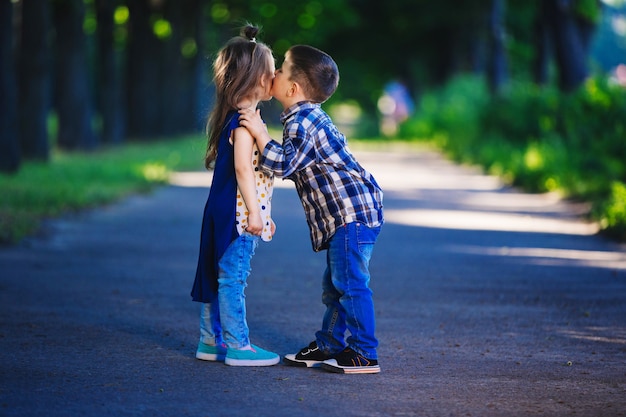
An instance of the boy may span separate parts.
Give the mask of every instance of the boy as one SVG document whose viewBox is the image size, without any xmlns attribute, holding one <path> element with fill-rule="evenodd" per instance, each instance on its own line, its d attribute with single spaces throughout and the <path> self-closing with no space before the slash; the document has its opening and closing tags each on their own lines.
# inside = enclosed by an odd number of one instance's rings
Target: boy
<svg viewBox="0 0 626 417">
<path fill-rule="evenodd" d="M 249 129 L 262 153 L 259 161 L 262 168 L 273 171 L 275 175 L 293 180 L 305 211 L 314 252 L 327 250 L 327 265 L 322 284 L 322 300 L 326 307 L 321 330 L 317 332 L 315 340 L 295 354 L 285 355 L 284 362 L 289 365 L 307 367 L 320 367 L 331 372 L 346 373 L 379 373 L 372 292 L 369 286 L 369 264 L 374 244 L 383 224 L 382 191 L 371 174 L 361 167 L 347 147 L 345 136 L 340 133 L 320 105 L 335 92 L 339 79 L 338 67 L 329 55 L 311 46 L 297 45 L 287 51 L 283 65 L 276 72 L 270 93 L 284 106 L 281 121 L 284 125 L 282 145 L 271 139 L 258 113 L 251 110 L 240 110 L 240 124 Z"/>
</svg>

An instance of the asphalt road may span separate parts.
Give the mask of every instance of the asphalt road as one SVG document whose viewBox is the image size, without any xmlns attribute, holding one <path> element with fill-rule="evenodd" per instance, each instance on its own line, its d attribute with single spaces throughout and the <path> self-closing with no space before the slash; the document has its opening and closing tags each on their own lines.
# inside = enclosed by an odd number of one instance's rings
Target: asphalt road
<svg viewBox="0 0 626 417">
<path fill-rule="evenodd" d="M 202 212 L 208 189 L 208 174 L 184 173 L 151 195 L 131 197 L 115 205 L 49 222 L 43 233 L 16 246 L 0 248 L 0 416 L 360 416 L 626 416 L 626 248 L 595 235 L 595 228 L 579 218 L 585 207 L 563 203 L 552 195 L 527 195 L 508 188 L 471 168 L 455 166 L 429 151 L 401 150 L 357 153 L 362 164 L 376 176 L 385 192 L 386 222 L 375 249 L 371 269 L 378 328 L 381 374 L 343 375 L 280 365 L 262 368 L 240 368 L 195 360 L 199 306 L 190 300 Z M 273 200 L 277 234 L 273 242 L 259 245 L 247 291 L 248 318 L 253 343 L 284 355 L 310 343 L 322 319 L 320 286 L 325 254 L 312 252 L 302 209 L 291 183 L 279 181 Z"/>
</svg>

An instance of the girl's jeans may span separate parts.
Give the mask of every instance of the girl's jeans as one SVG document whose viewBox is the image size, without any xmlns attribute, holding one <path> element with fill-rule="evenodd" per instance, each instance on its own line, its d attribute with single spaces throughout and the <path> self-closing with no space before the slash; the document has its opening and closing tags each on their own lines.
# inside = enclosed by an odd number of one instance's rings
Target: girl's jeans
<svg viewBox="0 0 626 417">
<path fill-rule="evenodd" d="M 218 292 L 218 302 L 202 304 L 200 324 L 201 336 L 201 341 L 206 344 L 217 345 L 224 343 L 231 348 L 242 348 L 250 345 L 249 336 L 249 331 L 246 318 L 245 296 L 244 292 L 251 269 L 250 263 L 260 237 L 244 233 L 232 242 L 222 257 L 219 261 Z"/>
<path fill-rule="evenodd" d="M 361 223 L 353 222 L 340 227 L 330 241 L 327 253 L 327 267 L 323 277 L 322 290 L 322 301 L 326 306 L 322 327 L 316 334 L 316 341 L 321 350 L 328 354 L 338 353 L 347 346 L 368 359 L 377 359 L 377 350 L 378 342 L 375 336 L 375 322 L 372 292 L 369 286 L 370 276 L 368 268 L 374 245 L 381 227 L 370 228 Z M 344 342 L 346 331 L 350 332 L 348 337 Z"/>
</svg>

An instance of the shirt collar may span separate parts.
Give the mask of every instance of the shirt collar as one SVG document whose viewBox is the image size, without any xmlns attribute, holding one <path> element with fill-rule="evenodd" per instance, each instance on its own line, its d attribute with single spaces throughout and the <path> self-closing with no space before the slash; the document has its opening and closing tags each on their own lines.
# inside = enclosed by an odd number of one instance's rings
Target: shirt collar
<svg viewBox="0 0 626 417">
<path fill-rule="evenodd" d="M 283 125 L 292 115 L 298 112 L 305 109 L 319 107 L 321 104 L 308 101 L 301 101 L 289 107 L 282 112 L 280 116 L 280 120 Z"/>
</svg>

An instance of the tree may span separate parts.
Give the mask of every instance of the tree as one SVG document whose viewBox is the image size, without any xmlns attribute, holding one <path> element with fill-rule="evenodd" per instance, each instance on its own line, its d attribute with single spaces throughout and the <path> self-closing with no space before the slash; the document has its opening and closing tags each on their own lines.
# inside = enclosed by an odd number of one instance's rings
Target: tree
<svg viewBox="0 0 626 417">
<path fill-rule="evenodd" d="M 589 75 L 588 60 L 588 45 L 591 31 L 589 22 L 577 15 L 574 0 L 543 0 L 539 18 L 543 21 L 538 25 L 541 30 L 546 30 L 554 50 L 554 54 L 558 70 L 559 86 L 563 91 L 571 91 L 578 87 Z M 546 71 L 541 69 L 538 74 Z M 540 64 L 547 65 L 547 61 Z"/>
<path fill-rule="evenodd" d="M 18 82 L 19 90 L 18 111 L 21 149 L 25 158 L 43 160 L 47 160 L 49 156 L 49 148 L 47 126 L 47 118 L 50 106 L 50 50 L 49 37 L 50 31 L 49 8 L 50 0 L 30 0 L 22 2 L 22 6 L 19 52 L 19 78 Z"/>
<path fill-rule="evenodd" d="M 87 150 L 92 150 L 96 148 L 98 143 L 92 127 L 93 106 L 88 79 L 88 69 L 85 48 L 85 34 L 83 30 L 85 11 L 84 0 L 54 0 L 53 5 L 56 36 L 56 64 L 55 103 L 59 124 L 57 143 L 60 148 L 70 150 L 82 149 Z"/>
<path fill-rule="evenodd" d="M 17 122 L 17 98 L 15 86 L 15 74 L 14 69 L 15 63 L 13 51 L 13 5 L 11 0 L 0 0 L 0 64 L 2 67 L 0 69 L 0 172 L 12 173 L 17 171 L 20 165 L 19 139 L 19 134 Z"/>
<path fill-rule="evenodd" d="M 489 50 L 487 70 L 487 78 L 489 87 L 492 94 L 498 95 L 501 91 L 508 78 L 507 61 L 505 49 L 505 43 L 504 39 L 505 35 L 503 26 L 505 2 L 504 0 L 492 0 L 491 9 L 489 15 L 488 35 L 489 43 Z"/>
<path fill-rule="evenodd" d="M 145 138 L 156 134 L 156 122 L 158 118 L 158 104 L 154 96 L 154 89 L 158 87 L 158 40 L 155 36 L 150 23 L 150 18 L 152 11 L 149 2 L 145 0 L 128 0 L 127 4 L 130 14 L 126 56 L 126 90 L 127 126 L 129 135 L 136 138 Z"/>
<path fill-rule="evenodd" d="M 208 2 L 204 0 L 195 0 L 173 1 L 128 0 L 130 20 L 127 54 L 127 87 L 128 129 L 130 136 L 140 139 L 176 134 L 195 130 L 197 124 L 194 119 L 194 115 L 197 111 L 196 102 L 201 87 L 197 71 L 203 57 L 198 49 L 201 34 L 198 29 L 201 25 L 200 19 L 204 18 L 204 7 Z"/>
<path fill-rule="evenodd" d="M 118 2 L 110 0 L 95 0 L 97 27 L 97 55 L 96 76 L 98 88 L 96 92 L 97 98 L 96 103 L 102 122 L 102 142 L 109 144 L 120 144 L 124 139 L 123 101 L 121 96 L 122 84 L 120 69 L 121 63 L 115 50 L 114 33 L 115 29 L 114 16 L 115 7 Z"/>
</svg>

